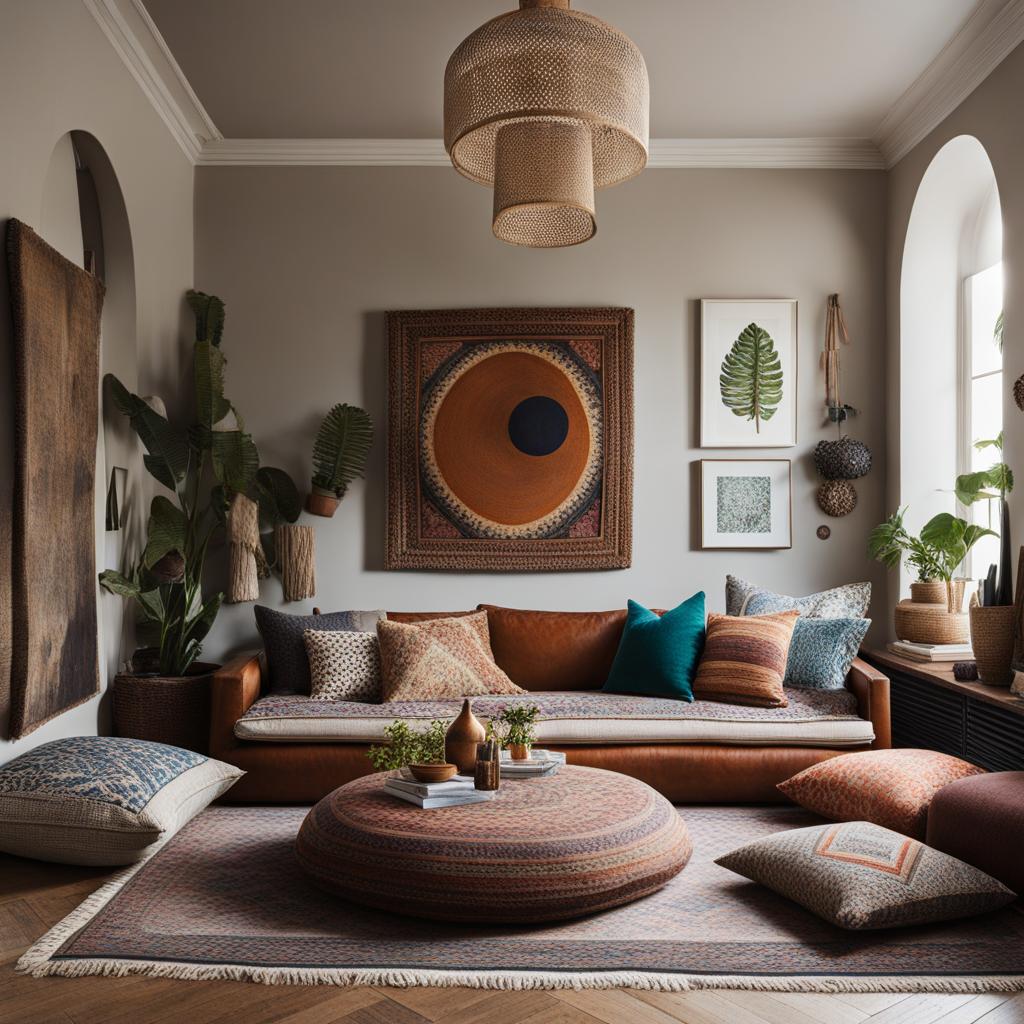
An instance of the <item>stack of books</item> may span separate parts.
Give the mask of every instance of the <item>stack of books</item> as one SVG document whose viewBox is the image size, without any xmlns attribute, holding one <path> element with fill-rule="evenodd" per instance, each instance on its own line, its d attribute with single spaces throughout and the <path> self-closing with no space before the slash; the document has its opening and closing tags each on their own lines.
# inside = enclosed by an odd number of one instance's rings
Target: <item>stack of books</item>
<svg viewBox="0 0 1024 1024">
<path fill-rule="evenodd" d="M 444 782 L 424 783 L 417 781 L 407 769 L 403 769 L 402 776 L 385 779 L 384 790 L 391 795 L 425 809 L 437 808 L 484 802 L 494 799 L 497 791 L 482 791 L 474 789 L 474 779 L 468 776 L 458 775 Z"/>
<path fill-rule="evenodd" d="M 953 662 L 969 660 L 973 659 L 973 652 L 970 643 L 948 644 L 924 644 L 907 641 L 896 641 L 889 644 L 888 648 L 891 652 L 916 661 L 933 663 L 940 662 Z"/>
<path fill-rule="evenodd" d="M 535 748 L 531 752 L 530 760 L 513 760 L 509 751 L 503 750 L 501 754 L 500 771 L 502 778 L 532 778 L 548 776 L 555 774 L 560 766 L 566 762 L 565 753 L 549 751 Z"/>
</svg>

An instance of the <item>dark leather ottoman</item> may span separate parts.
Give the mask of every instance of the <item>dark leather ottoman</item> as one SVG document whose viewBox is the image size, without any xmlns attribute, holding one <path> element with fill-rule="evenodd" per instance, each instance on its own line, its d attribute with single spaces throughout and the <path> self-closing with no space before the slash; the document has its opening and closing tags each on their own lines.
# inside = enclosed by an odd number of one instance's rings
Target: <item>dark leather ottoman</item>
<svg viewBox="0 0 1024 1024">
<path fill-rule="evenodd" d="M 928 812 L 927 845 L 967 862 L 998 879 L 1020 896 L 1024 891 L 1024 860 L 1021 855 L 1024 844 L 1024 772 L 994 772 L 960 779 L 944 787 L 934 796 Z"/>
</svg>

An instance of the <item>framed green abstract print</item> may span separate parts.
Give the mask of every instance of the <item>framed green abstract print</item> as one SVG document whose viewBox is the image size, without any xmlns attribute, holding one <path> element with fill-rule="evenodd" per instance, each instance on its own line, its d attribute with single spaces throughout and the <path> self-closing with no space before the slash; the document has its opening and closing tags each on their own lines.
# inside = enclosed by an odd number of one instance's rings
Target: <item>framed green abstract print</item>
<svg viewBox="0 0 1024 1024">
<path fill-rule="evenodd" d="M 707 448 L 775 448 L 796 446 L 797 438 L 797 301 L 792 299 L 752 299 L 744 300 L 701 300 L 701 387 L 700 446 Z"/>
<path fill-rule="evenodd" d="M 791 482 L 791 461 L 786 459 L 724 460 L 701 460 L 701 546 L 705 549 L 789 549 L 792 545 Z"/>
</svg>

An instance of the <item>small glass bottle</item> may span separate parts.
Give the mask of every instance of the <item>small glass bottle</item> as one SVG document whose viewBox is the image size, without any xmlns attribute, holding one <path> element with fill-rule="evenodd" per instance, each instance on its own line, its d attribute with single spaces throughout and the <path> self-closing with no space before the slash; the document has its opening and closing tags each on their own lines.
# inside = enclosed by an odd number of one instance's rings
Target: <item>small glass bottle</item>
<svg viewBox="0 0 1024 1024">
<path fill-rule="evenodd" d="M 475 789 L 487 791 L 498 790 L 500 783 L 500 747 L 493 739 L 477 744 L 477 758 L 475 767 L 474 780 Z"/>
</svg>

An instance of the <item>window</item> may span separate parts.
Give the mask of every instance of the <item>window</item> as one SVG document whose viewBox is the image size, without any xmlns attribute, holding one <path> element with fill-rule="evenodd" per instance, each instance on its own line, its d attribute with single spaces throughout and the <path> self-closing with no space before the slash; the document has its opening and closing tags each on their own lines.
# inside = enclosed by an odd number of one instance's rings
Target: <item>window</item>
<svg viewBox="0 0 1024 1024">
<path fill-rule="evenodd" d="M 996 439 L 1002 433 L 1003 367 L 1002 343 L 1003 265 L 999 263 L 964 279 L 959 448 L 959 472 L 964 473 L 988 469 L 1001 458 L 1001 452 L 995 447 L 976 448 L 977 441 Z M 973 577 L 983 576 L 991 563 L 998 563 L 999 542 L 997 537 L 986 537 L 979 542 L 970 556 L 967 572 Z M 964 511 L 965 517 L 978 524 L 998 530 L 998 509 L 995 503 L 982 500 Z"/>
</svg>

